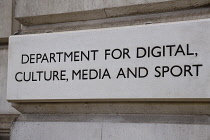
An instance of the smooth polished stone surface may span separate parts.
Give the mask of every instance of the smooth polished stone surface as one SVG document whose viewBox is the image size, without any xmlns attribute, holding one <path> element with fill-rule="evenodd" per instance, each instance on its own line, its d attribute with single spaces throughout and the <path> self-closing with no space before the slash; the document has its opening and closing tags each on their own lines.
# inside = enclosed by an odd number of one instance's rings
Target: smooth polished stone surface
<svg viewBox="0 0 210 140">
<path fill-rule="evenodd" d="M 204 100 L 208 101 L 210 97 L 210 89 L 209 85 L 210 77 L 210 65 L 209 61 L 210 51 L 209 45 L 210 43 L 210 19 L 205 20 L 189 21 L 139 26 L 133 26 L 103 29 L 89 30 L 70 32 L 30 35 L 10 36 L 9 57 L 8 84 L 8 93 L 7 100 L 16 102 L 25 101 L 70 101 L 93 100 L 179 100 L 195 100 L 200 101 Z"/>
</svg>

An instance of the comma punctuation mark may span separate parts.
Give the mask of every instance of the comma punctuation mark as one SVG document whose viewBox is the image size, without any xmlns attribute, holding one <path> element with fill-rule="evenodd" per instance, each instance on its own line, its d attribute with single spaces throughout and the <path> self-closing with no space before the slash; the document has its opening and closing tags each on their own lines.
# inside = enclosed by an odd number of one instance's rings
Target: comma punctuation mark
<svg viewBox="0 0 210 140">
<path fill-rule="evenodd" d="M 199 56 L 198 55 L 198 53 L 195 53 L 195 57 Z"/>
</svg>

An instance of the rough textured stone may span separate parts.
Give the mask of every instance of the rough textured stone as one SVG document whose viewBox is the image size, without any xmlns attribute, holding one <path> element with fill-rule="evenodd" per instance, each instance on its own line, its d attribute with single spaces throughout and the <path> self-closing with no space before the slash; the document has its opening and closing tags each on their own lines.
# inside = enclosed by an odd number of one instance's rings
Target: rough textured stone
<svg viewBox="0 0 210 140">
<path fill-rule="evenodd" d="M 43 33 L 60 32 L 64 31 L 83 30 L 89 29 L 104 28 L 113 27 L 126 26 L 137 25 L 148 24 L 152 24 L 168 22 L 191 20 L 201 19 L 210 18 L 210 8 L 207 7 L 205 8 L 190 9 L 177 11 L 170 12 L 156 13 L 144 15 L 127 16 L 123 17 L 117 17 L 113 18 L 101 19 L 85 21 L 79 21 L 63 23 L 51 24 L 42 25 L 26 26 L 22 26 L 21 34 L 30 34 Z"/>
<path fill-rule="evenodd" d="M 16 117 L 17 119 L 18 115 L 12 114 L 0 114 L 0 132 L 9 132 L 12 122 L 15 120 Z"/>
<path fill-rule="evenodd" d="M 103 140 L 126 140 L 130 139 L 135 140 L 143 139 L 150 140 L 178 140 L 208 140 L 210 136 L 208 132 L 210 130 L 210 126 L 208 125 L 193 125 L 187 124 L 189 125 L 183 124 L 149 124 L 145 123 L 141 124 L 132 124 L 128 123 L 130 124 L 106 124 L 102 126 L 103 130 Z"/>
<path fill-rule="evenodd" d="M 15 34 L 19 34 L 20 29 L 21 27 L 21 23 L 20 25 L 19 21 L 16 20 L 14 16 L 15 16 L 15 1 L 17 0 L 13 0 L 12 7 L 13 5 L 12 14 L 12 35 Z"/>
<path fill-rule="evenodd" d="M 18 112 L 13 108 L 12 108 L 10 103 L 8 102 L 7 102 L 6 98 L 7 82 L 7 70 L 8 54 L 7 45 L 0 45 L 0 114 L 17 114 Z"/>
<path fill-rule="evenodd" d="M 60 115 L 56 116 L 52 115 L 31 115 L 23 116 L 15 122 L 12 128 L 11 135 L 11 140 L 19 140 L 26 139 L 35 140 L 37 139 L 42 140 L 49 139 L 53 140 L 60 139 L 71 139 L 78 140 L 82 139 L 89 140 L 89 139 L 94 140 L 94 139 L 101 140 L 126 140 L 130 139 L 135 140 L 143 139 L 150 140 L 178 140 L 208 140 L 210 136 L 208 132 L 209 132 L 210 128 L 209 121 L 209 117 L 205 116 L 157 116 L 125 115 L 119 115 L 109 116 L 105 115 L 99 116 L 96 115 L 92 116 L 76 116 Z"/>
<path fill-rule="evenodd" d="M 10 35 L 15 33 L 20 29 L 20 25 L 18 21 L 14 19 L 14 1 L 16 0 L 0 0 L 0 44 L 6 44 L 8 43 L 8 39 Z"/>
<path fill-rule="evenodd" d="M 15 120 L 18 122 L 68 122 L 94 122 L 113 123 L 159 123 L 172 124 L 170 123 L 177 124 L 202 124 L 206 125 L 210 124 L 210 117 L 206 115 L 173 115 L 153 114 L 22 114 Z"/>
<path fill-rule="evenodd" d="M 28 115 L 21 115 L 15 122 L 12 128 L 11 139 L 16 140 L 28 139 L 32 140 L 59 139 L 87 139 L 120 140 L 127 139 L 170 140 L 209 140 L 210 124 L 209 120 L 210 110 L 210 106 L 209 102 L 121 102 L 107 102 L 101 103 L 90 103 L 19 103 L 12 105 L 21 112 Z M 80 30 L 94 28 L 100 28 L 159 23 L 210 18 L 209 0 L 137 0 L 133 1 L 129 0 L 88 0 L 39 0 L 35 1 L 23 0 L 17 0 L 16 15 L 18 20 L 27 25 L 36 25 L 23 27 L 23 34 L 27 34 L 73 30 Z M 7 65 L 6 62 L 6 46 L 0 46 L 0 55 L 0 114 L 8 109 L 11 110 L 10 104 L 6 103 L 5 97 Z M 12 123 L 8 120 L 9 116 L 5 115 L 0 115 L 0 140 L 9 139 L 9 128 Z M 7 42 L 7 38 L 0 38 L 0 43 Z M 0 6 L 0 20 L 2 11 Z M 58 23 L 67 21 L 70 23 Z M 117 16 L 126 16 L 124 17 L 116 17 Z"/>
<path fill-rule="evenodd" d="M 179 102 L 164 102 L 131 102 L 122 102 L 120 103 L 117 102 L 113 103 L 24 103 L 12 104 L 14 108 L 15 108 L 19 111 L 24 114 L 165 114 L 186 115 L 193 115 L 191 114 L 198 115 L 205 115 L 210 114 L 210 104 L 208 103 L 199 103 L 193 102 L 195 103 Z"/>
<path fill-rule="evenodd" d="M 12 123 L 14 120 L 18 115 L 9 114 L 5 115 L 4 113 L 4 115 L 0 114 L 0 140 L 9 140 L 10 134 L 10 128 L 12 124 Z"/>
<path fill-rule="evenodd" d="M 46 139 L 54 140 L 63 139 L 61 140 L 66 140 L 70 139 L 75 140 L 83 140 L 81 139 L 90 140 L 99 140 L 101 137 L 101 129 L 100 124 L 78 123 L 80 124 L 75 123 L 59 122 L 61 123 L 53 122 L 48 122 L 44 123 L 36 122 L 27 122 L 29 123 L 21 122 L 16 122 L 12 130 L 11 135 L 11 140 L 21 140 L 25 139 L 35 140 L 39 139 L 40 140 L 48 140 Z"/>
<path fill-rule="evenodd" d="M 12 0 L 0 0 L 0 42 L 6 42 L 5 40 L 11 35 L 12 29 Z"/>
<path fill-rule="evenodd" d="M 62 0 L 58 1 L 44 0 L 38 0 L 33 2 L 25 0 L 16 0 L 16 16 L 17 18 L 33 16 L 37 16 L 54 14 L 69 13 L 79 12 L 84 11 L 96 10 L 99 9 L 116 7 L 127 6 L 142 4 L 157 3 L 171 1 L 175 1 L 173 0 L 155 0 L 157 1 L 151 0 L 146 1 L 144 0 L 135 0 L 131 2 L 132 1 L 126 0 L 120 0 L 116 1 L 108 0 L 82 0 Z"/>
<path fill-rule="evenodd" d="M 94 0 L 86 1 L 88 0 L 62 0 L 58 1 L 42 0 L 31 1 L 23 0 L 16 0 L 16 9 L 15 16 L 22 24 L 27 25 L 47 24 L 63 22 L 67 22 L 83 20 L 99 19 L 104 18 L 115 17 L 120 16 L 131 15 L 156 12 L 171 11 L 202 6 L 207 6 L 210 2 L 209 0 L 201 0 L 203 1 L 197 0 L 156 0 L 158 1 L 150 0 L 134 0 L 136 1 L 122 0 L 115 1 L 107 0 L 109 1 L 101 0 L 96 1 Z"/>
</svg>

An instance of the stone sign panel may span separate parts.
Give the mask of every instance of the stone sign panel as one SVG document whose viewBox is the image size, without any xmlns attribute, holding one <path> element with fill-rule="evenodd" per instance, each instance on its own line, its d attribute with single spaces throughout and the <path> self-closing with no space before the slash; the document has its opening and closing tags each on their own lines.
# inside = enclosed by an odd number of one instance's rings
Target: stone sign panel
<svg viewBox="0 0 210 140">
<path fill-rule="evenodd" d="M 200 20 L 196 21 L 189 21 L 149 25 L 141 25 L 135 26 L 88 30 L 41 34 L 12 36 L 9 40 L 9 58 L 7 99 L 10 101 L 66 101 L 92 100 L 188 100 L 209 100 L 210 94 L 210 20 Z"/>
</svg>

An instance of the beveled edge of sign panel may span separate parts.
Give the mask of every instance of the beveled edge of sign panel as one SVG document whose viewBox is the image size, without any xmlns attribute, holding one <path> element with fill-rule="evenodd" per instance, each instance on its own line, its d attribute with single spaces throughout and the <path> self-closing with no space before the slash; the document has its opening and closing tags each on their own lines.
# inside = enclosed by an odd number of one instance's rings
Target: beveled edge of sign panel
<svg viewBox="0 0 210 140">
<path fill-rule="evenodd" d="M 54 102 L 76 102 L 74 103 L 79 102 L 210 102 L 210 98 L 138 98 L 134 99 L 127 98 L 125 99 L 31 99 L 15 100 L 6 100 L 13 103 L 19 103 L 36 102 L 49 102 L 47 103 Z"/>
</svg>

